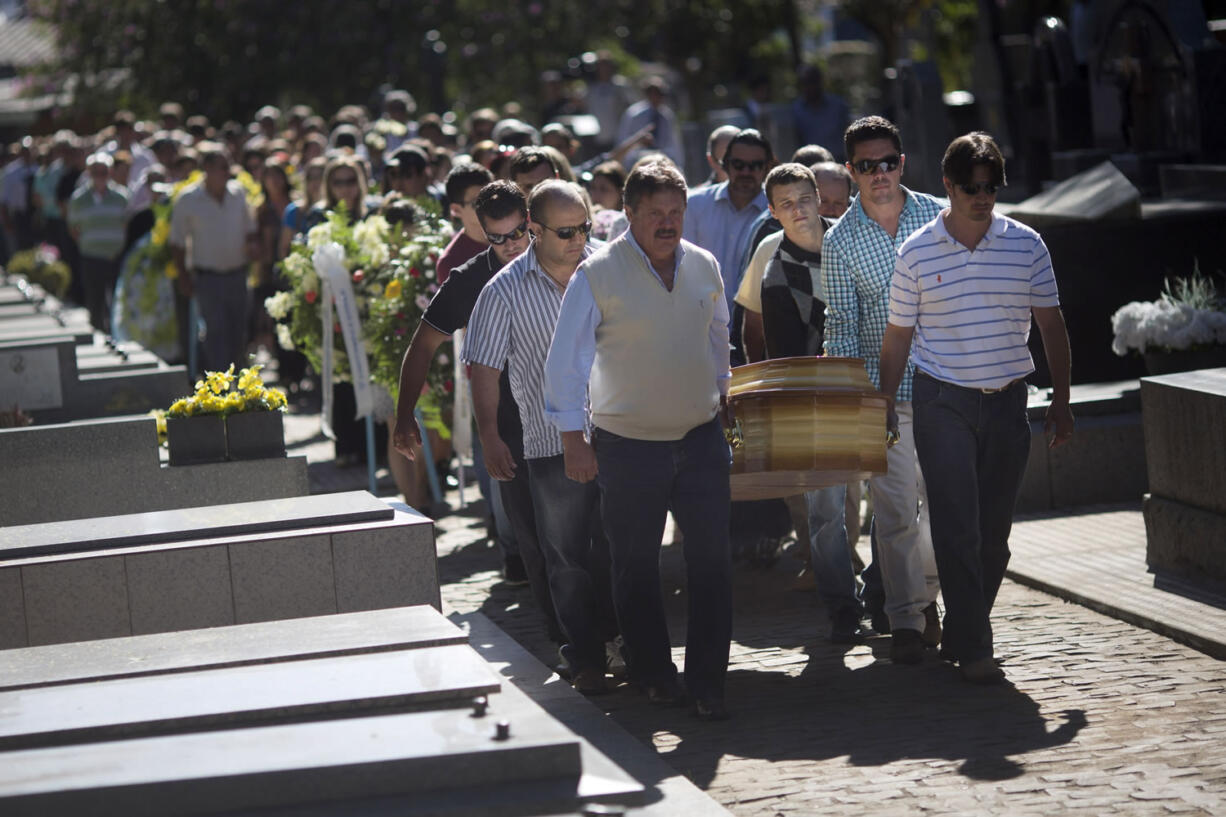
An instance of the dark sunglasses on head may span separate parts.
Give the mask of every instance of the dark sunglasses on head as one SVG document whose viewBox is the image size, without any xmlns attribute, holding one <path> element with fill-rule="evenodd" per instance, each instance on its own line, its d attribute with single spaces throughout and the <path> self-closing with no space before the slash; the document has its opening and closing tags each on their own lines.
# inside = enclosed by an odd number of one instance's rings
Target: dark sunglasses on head
<svg viewBox="0 0 1226 817">
<path fill-rule="evenodd" d="M 493 245 L 500 245 L 509 240 L 516 241 L 523 237 L 527 231 L 527 222 L 526 220 L 512 231 L 503 234 L 486 232 L 486 237 L 489 243 Z"/>
<path fill-rule="evenodd" d="M 577 233 L 581 233 L 586 237 L 590 235 L 592 228 L 592 221 L 586 221 L 579 225 L 557 228 L 553 228 L 541 223 L 542 227 L 553 232 L 562 240 L 571 240 Z"/>
<path fill-rule="evenodd" d="M 866 175 L 877 172 L 887 173 L 895 170 L 900 166 L 901 157 L 897 154 L 875 159 L 862 159 L 853 163 L 852 166 L 856 171 L 862 175 Z"/>
<path fill-rule="evenodd" d="M 747 161 L 734 158 L 729 158 L 727 163 L 730 168 L 738 172 L 747 170 L 758 171 L 765 169 L 766 165 L 766 160 L 757 160 Z"/>
<path fill-rule="evenodd" d="M 1004 186 L 990 182 L 985 183 L 965 184 L 958 184 L 957 187 L 964 193 L 969 196 L 977 196 L 981 190 L 989 195 L 994 195 Z"/>
</svg>

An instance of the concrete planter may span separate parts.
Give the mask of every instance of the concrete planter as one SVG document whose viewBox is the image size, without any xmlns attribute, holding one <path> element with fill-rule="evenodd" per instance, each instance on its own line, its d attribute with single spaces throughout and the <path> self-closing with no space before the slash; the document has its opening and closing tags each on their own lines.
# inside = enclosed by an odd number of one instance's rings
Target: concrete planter
<svg viewBox="0 0 1226 817">
<path fill-rule="evenodd" d="M 226 461 L 227 455 L 226 427 L 224 418 L 219 415 L 199 415 L 191 417 L 167 417 L 167 436 L 169 455 L 169 464 L 173 466 Z"/>
<path fill-rule="evenodd" d="M 284 457 L 286 453 L 284 439 L 283 416 L 281 411 L 253 411 L 229 415 L 226 419 L 226 431 L 228 458 L 232 460 L 256 459 L 274 457 Z"/>
</svg>

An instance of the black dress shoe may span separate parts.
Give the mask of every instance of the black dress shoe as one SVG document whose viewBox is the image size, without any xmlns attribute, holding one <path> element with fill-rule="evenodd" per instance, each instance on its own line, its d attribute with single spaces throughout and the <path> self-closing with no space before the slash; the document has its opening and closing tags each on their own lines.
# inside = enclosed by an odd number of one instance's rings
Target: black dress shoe
<svg viewBox="0 0 1226 817">
<path fill-rule="evenodd" d="M 729 719 L 730 715 L 722 699 L 714 698 L 696 699 L 693 703 L 693 713 L 698 719 L 708 721 L 720 721 Z"/>
<path fill-rule="evenodd" d="M 892 662 L 899 664 L 920 664 L 923 660 L 925 647 L 920 631 L 904 628 L 900 628 L 893 631 L 891 635 L 890 658 Z"/>
<path fill-rule="evenodd" d="M 649 702 L 656 706 L 669 707 L 681 706 L 685 700 L 684 692 L 676 682 L 657 685 L 648 685 L 644 688 Z"/>
<path fill-rule="evenodd" d="M 829 639 L 833 644 L 848 645 L 856 645 L 865 643 L 866 635 L 860 625 L 860 612 L 853 608 L 846 608 L 836 612 L 832 617 L 832 624 Z"/>
</svg>

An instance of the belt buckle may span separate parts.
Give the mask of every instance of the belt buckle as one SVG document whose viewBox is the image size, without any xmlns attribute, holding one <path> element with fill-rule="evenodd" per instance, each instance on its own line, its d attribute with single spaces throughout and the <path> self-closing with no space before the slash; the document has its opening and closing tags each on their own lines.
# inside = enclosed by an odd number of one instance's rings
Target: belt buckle
<svg viewBox="0 0 1226 817">
<path fill-rule="evenodd" d="M 1000 393 L 1010 388 L 1018 382 L 1016 378 L 1014 381 L 1011 381 L 1003 386 L 995 388 L 980 388 L 979 391 L 983 394 L 987 395 Z"/>
</svg>

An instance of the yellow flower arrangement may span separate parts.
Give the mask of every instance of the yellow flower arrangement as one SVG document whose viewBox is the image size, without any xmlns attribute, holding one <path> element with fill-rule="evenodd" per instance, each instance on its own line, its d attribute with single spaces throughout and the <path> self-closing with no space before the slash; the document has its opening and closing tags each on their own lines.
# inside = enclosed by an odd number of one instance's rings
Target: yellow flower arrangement
<svg viewBox="0 0 1226 817">
<path fill-rule="evenodd" d="M 233 388 L 236 380 L 233 363 L 225 372 L 206 372 L 204 377 L 196 382 L 194 394 L 175 401 L 166 412 L 167 417 L 186 417 L 215 414 L 223 416 L 243 412 L 285 410 L 287 402 L 284 392 L 278 389 L 265 387 L 259 372 L 262 367 L 258 365 L 241 370 L 237 378 L 237 389 Z"/>
</svg>

